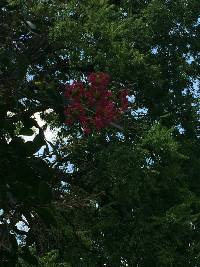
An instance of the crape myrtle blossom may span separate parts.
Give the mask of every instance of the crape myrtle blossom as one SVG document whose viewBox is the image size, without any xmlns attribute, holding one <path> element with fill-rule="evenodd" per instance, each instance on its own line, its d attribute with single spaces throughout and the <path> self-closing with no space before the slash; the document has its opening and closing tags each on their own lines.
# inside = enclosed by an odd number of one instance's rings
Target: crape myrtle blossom
<svg viewBox="0 0 200 267">
<path fill-rule="evenodd" d="M 76 123 L 80 124 L 85 134 L 88 134 L 93 131 L 98 131 L 109 126 L 113 122 L 124 112 L 128 109 L 129 102 L 127 98 L 128 94 L 128 90 L 121 90 L 119 94 L 116 97 L 108 88 L 108 86 L 111 81 L 110 75 L 101 71 L 96 73 L 92 73 L 87 77 L 88 84 L 81 82 L 74 81 L 71 85 L 67 85 L 65 89 L 64 96 L 67 100 L 69 104 L 64 107 L 64 113 L 66 118 L 65 123 L 70 126 Z"/>
</svg>

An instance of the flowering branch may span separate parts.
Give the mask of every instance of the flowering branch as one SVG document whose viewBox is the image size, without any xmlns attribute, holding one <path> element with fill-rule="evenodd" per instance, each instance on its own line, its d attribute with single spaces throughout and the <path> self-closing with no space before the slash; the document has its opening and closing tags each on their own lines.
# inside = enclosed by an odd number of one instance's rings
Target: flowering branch
<svg viewBox="0 0 200 267">
<path fill-rule="evenodd" d="M 124 112 L 127 110 L 129 103 L 127 97 L 128 93 L 127 90 L 121 90 L 118 96 L 114 96 L 113 94 L 107 87 L 110 82 L 110 76 L 106 73 L 100 72 L 95 73 L 91 73 L 88 77 L 88 81 L 89 85 L 87 88 L 82 82 L 75 82 L 71 85 L 67 86 L 64 95 L 64 97 L 68 100 L 69 104 L 65 108 L 66 124 L 71 125 L 76 122 L 79 122 L 81 125 L 85 134 L 87 134 L 93 131 L 98 131 L 111 125 L 116 128 L 120 130 L 124 130 L 123 128 L 115 123 L 116 119 Z"/>
</svg>

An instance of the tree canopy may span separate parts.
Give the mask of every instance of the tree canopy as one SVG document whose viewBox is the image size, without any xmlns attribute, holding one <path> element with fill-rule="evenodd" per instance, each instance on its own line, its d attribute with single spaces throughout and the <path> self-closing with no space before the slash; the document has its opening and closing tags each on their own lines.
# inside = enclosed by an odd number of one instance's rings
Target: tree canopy
<svg viewBox="0 0 200 267">
<path fill-rule="evenodd" d="M 0 190 L 0 267 L 56 266 L 71 267 L 84 266 L 101 267 L 105 266 L 156 267 L 200 266 L 200 110 L 199 106 L 200 48 L 200 0 L 37 0 L 1 0 L 0 5 Z M 87 111 L 94 119 L 90 123 L 92 130 L 84 131 L 83 109 L 72 107 L 72 101 L 77 96 L 65 92 L 78 84 L 85 87 L 78 92 L 88 92 L 81 95 L 83 101 L 90 101 L 91 110 Z M 98 123 L 93 124 L 98 102 L 100 110 Z M 49 140 L 46 133 L 49 128 L 54 134 L 53 140 Z M 122 101 L 119 105 L 119 94 L 126 92 Z M 106 88 L 101 88 L 101 77 L 105 78 L 104 84 Z M 73 119 L 69 124 L 68 118 L 70 113 Z M 95 90 L 92 86 L 96 81 Z"/>
</svg>

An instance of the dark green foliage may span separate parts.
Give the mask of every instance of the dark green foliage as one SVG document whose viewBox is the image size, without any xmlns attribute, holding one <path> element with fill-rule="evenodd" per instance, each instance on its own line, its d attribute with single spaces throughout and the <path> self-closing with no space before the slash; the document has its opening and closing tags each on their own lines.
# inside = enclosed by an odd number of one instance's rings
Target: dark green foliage
<svg viewBox="0 0 200 267">
<path fill-rule="evenodd" d="M 196 0 L 140 0 L 124 1 L 92 0 L 76 1 L 54 0 L 40 1 L 8 0 L 0 2 L 0 202 L 0 266 L 38 266 L 45 267 L 64 266 L 68 267 L 87 266 L 175 267 L 182 266 L 195 267 L 200 266 L 199 252 L 200 244 L 200 135 L 199 130 L 200 22 L 200 2 Z M 82 79 L 92 71 L 102 71 L 110 73 L 112 77 L 112 90 L 117 93 L 122 87 L 128 88 L 134 99 L 130 109 L 115 123 L 124 129 L 120 132 L 112 126 L 98 133 L 84 137 L 78 124 L 68 127 L 64 125 L 63 94 L 65 83 L 71 79 Z M 48 141 L 44 134 L 47 127 L 59 130 L 54 140 Z M 39 114 L 44 121 L 44 126 L 40 124 L 35 114 Z"/>
</svg>

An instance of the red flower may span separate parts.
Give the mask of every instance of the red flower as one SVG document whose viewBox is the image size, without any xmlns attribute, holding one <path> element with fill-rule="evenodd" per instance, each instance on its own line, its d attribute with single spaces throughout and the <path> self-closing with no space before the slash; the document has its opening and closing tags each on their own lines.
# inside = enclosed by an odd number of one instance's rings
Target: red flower
<svg viewBox="0 0 200 267">
<path fill-rule="evenodd" d="M 124 90 L 120 92 L 120 97 L 121 105 L 121 109 L 122 111 L 126 111 L 128 109 L 129 103 L 127 96 L 128 96 L 128 91 L 126 90 Z"/>
<path fill-rule="evenodd" d="M 88 126 L 90 122 L 90 118 L 88 117 L 84 114 L 80 114 L 78 118 L 80 122 L 83 126 Z"/>
<path fill-rule="evenodd" d="M 71 119 L 66 119 L 65 122 L 68 126 L 70 126 L 75 122 Z"/>
<path fill-rule="evenodd" d="M 85 134 L 89 134 L 91 131 L 96 129 L 97 131 L 108 126 L 113 121 L 123 112 L 128 108 L 129 103 L 127 98 L 128 94 L 127 90 L 121 91 L 119 95 L 120 106 L 115 102 L 117 101 L 113 96 L 112 92 L 105 87 L 110 83 L 110 78 L 109 74 L 102 72 L 98 72 L 96 73 L 92 73 L 88 76 L 88 80 L 90 83 L 89 89 L 85 88 L 83 82 L 75 82 L 71 85 L 67 86 L 65 92 L 64 97 L 70 99 L 70 104 L 65 108 L 64 113 L 66 117 L 65 124 L 71 125 L 76 122 L 80 124 Z"/>
<path fill-rule="evenodd" d="M 97 113 L 94 119 L 94 126 L 95 126 L 97 130 L 99 130 L 105 127 L 105 124 L 101 115 Z"/>
<path fill-rule="evenodd" d="M 94 73 L 95 72 L 91 73 L 88 77 L 88 80 L 91 84 L 93 86 L 102 86 L 103 88 L 107 86 L 110 82 L 111 78 L 110 80 L 110 75 L 106 73 L 102 72 L 98 72 Z"/>
<path fill-rule="evenodd" d="M 84 86 L 82 82 L 75 82 L 71 85 L 68 85 L 66 88 L 64 95 L 65 98 L 72 99 L 72 98 L 75 99 L 79 99 L 83 96 L 84 92 Z"/>
<path fill-rule="evenodd" d="M 84 127 L 83 130 L 84 134 L 88 135 L 91 131 L 91 129 L 87 127 Z"/>
<path fill-rule="evenodd" d="M 77 102 L 75 102 L 71 104 L 72 105 L 68 107 L 72 110 L 72 111 L 74 114 L 78 114 L 84 112 L 84 108 L 81 103 Z"/>
<path fill-rule="evenodd" d="M 85 94 L 86 101 L 88 101 L 89 106 L 93 106 L 96 100 L 94 94 L 94 92 L 90 89 L 86 91 Z"/>
</svg>

